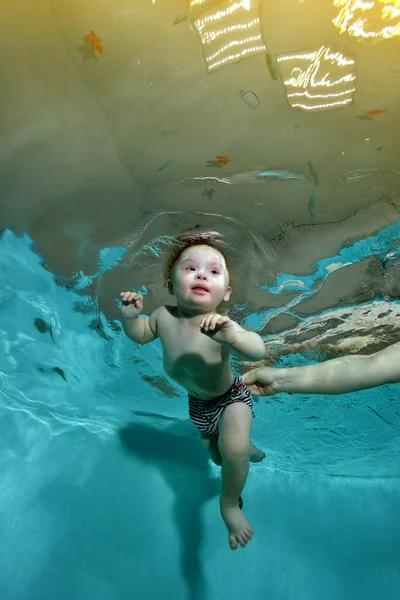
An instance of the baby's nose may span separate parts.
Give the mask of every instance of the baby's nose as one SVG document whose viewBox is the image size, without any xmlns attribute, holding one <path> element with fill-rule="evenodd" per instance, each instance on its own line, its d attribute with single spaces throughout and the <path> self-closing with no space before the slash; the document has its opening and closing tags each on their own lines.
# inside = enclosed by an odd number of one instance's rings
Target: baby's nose
<svg viewBox="0 0 400 600">
<path fill-rule="evenodd" d="M 204 273 L 200 271 L 198 273 L 197 271 L 196 277 L 200 279 L 207 279 L 206 273 Z"/>
</svg>

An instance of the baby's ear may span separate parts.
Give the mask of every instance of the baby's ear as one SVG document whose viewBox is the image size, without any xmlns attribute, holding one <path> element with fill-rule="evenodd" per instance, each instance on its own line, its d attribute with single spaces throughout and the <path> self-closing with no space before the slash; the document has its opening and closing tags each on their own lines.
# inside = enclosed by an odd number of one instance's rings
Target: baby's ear
<svg viewBox="0 0 400 600">
<path fill-rule="evenodd" d="M 168 280 L 167 283 L 167 285 L 169 293 L 173 295 L 174 291 L 173 293 L 173 285 L 171 280 Z"/>
<path fill-rule="evenodd" d="M 225 302 L 229 301 L 232 291 L 232 288 L 230 287 L 228 287 L 226 293 L 224 297 L 224 300 Z"/>
</svg>

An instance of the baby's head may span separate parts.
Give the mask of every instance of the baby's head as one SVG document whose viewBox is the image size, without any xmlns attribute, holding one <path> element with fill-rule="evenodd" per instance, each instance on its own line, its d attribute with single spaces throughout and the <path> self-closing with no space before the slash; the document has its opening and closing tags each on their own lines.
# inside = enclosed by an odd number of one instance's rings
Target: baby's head
<svg viewBox="0 0 400 600">
<path fill-rule="evenodd" d="M 224 301 L 228 301 L 231 294 L 231 278 L 225 254 L 211 242 L 208 236 L 198 234 L 181 238 L 168 256 L 165 267 L 165 280 L 171 294 L 175 295 L 178 306 L 184 306 L 189 309 L 201 312 L 213 311 Z"/>
</svg>

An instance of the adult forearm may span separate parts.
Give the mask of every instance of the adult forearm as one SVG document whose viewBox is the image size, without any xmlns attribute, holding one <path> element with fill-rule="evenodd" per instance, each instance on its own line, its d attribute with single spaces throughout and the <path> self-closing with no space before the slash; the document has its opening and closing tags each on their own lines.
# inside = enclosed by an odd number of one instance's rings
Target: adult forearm
<svg viewBox="0 0 400 600">
<path fill-rule="evenodd" d="M 377 363 L 373 356 L 347 356 L 312 365 L 282 369 L 273 385 L 279 391 L 299 393 L 339 394 L 377 386 L 385 382 L 380 375 Z"/>
</svg>

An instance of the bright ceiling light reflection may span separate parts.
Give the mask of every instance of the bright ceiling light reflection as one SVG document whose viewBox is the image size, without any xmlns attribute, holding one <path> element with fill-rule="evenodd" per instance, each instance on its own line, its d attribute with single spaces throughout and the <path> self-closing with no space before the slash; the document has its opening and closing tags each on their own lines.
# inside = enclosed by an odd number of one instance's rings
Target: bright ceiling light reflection
<svg viewBox="0 0 400 600">
<path fill-rule="evenodd" d="M 339 29 L 340 33 L 347 33 L 353 36 L 368 39 L 377 39 L 375 38 L 389 39 L 400 35 L 400 0 L 394 0 L 390 1 L 386 0 L 333 0 L 335 6 L 340 9 L 338 15 L 333 21 L 334 25 Z"/>
<path fill-rule="evenodd" d="M 227 64 L 234 63 L 256 54 L 267 53 L 267 49 L 262 36 L 262 27 L 259 13 L 260 9 L 260 0 L 221 0 L 217 3 L 213 0 L 190 0 L 190 6 L 192 13 L 191 20 L 201 39 L 204 56 L 209 73 Z"/>
<path fill-rule="evenodd" d="M 302 52 L 278 56 L 277 61 L 284 83 L 289 104 L 293 107 L 308 111 L 317 111 L 330 110 L 343 107 L 352 103 L 355 90 L 355 83 L 356 77 L 354 60 L 325 46 L 314 51 Z"/>
</svg>

